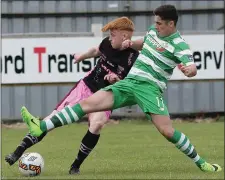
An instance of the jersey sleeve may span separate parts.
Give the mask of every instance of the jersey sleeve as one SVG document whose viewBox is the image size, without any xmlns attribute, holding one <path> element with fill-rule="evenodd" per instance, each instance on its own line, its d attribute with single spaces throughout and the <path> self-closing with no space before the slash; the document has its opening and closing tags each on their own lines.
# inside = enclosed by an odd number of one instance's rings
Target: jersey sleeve
<svg viewBox="0 0 225 180">
<path fill-rule="evenodd" d="M 152 24 L 148 29 L 144 37 L 144 41 L 145 41 L 148 34 L 150 30 L 155 28 L 154 24 L 153 26 Z"/>
<path fill-rule="evenodd" d="M 179 62 L 186 66 L 193 64 L 194 64 L 193 53 L 190 48 L 188 44 L 186 42 L 182 42 L 180 43 L 176 46 L 175 47 L 174 55 Z"/>
<path fill-rule="evenodd" d="M 100 52 L 104 52 L 104 46 L 105 48 L 107 44 L 108 45 L 110 42 L 109 41 L 109 37 L 107 37 L 103 39 L 99 46 L 99 50 Z"/>
</svg>

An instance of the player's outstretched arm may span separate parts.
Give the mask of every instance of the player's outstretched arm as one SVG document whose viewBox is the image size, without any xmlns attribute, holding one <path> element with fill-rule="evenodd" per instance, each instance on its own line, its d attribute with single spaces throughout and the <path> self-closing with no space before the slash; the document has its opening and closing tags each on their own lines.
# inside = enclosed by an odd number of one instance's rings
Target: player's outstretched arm
<svg viewBox="0 0 225 180">
<path fill-rule="evenodd" d="M 143 46 L 144 40 L 142 37 L 141 39 L 133 40 L 135 41 L 129 40 L 129 39 L 124 41 L 122 44 L 122 49 L 125 49 L 129 47 L 131 48 L 140 51 L 138 50 L 142 50 Z"/>
<path fill-rule="evenodd" d="M 101 53 L 100 52 L 98 47 L 92 47 L 94 48 L 90 48 L 87 52 L 83 53 L 79 54 L 81 53 L 78 53 L 74 54 L 74 61 L 75 59 L 74 63 L 78 63 L 84 60 L 85 59 L 86 59 L 94 57 L 100 56 Z"/>
<path fill-rule="evenodd" d="M 132 41 L 133 43 L 131 46 L 132 49 L 138 50 L 142 50 L 143 46 L 144 40 L 143 38 L 139 39 L 138 39 L 134 41 Z"/>
</svg>

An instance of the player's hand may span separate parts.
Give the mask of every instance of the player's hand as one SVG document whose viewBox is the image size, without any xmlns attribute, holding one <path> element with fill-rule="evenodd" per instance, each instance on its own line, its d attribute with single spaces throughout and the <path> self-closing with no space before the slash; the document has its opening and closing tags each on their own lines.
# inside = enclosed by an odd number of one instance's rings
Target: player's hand
<svg viewBox="0 0 225 180">
<path fill-rule="evenodd" d="M 177 65 L 178 69 L 182 71 L 184 74 L 184 71 L 180 68 L 185 67 L 182 63 Z"/>
<path fill-rule="evenodd" d="M 190 77 L 194 77 L 197 73 L 197 69 L 195 64 L 192 64 L 188 66 L 185 66 L 181 64 L 181 65 L 178 66 L 179 69 L 183 72 L 185 76 Z"/>
<path fill-rule="evenodd" d="M 110 81 L 109 82 L 110 84 L 114 84 L 116 82 L 120 80 L 120 79 L 116 74 L 112 73 L 105 75 L 104 80 Z"/>
<path fill-rule="evenodd" d="M 82 54 L 77 53 L 73 55 L 74 57 L 74 64 L 78 63 L 83 60 Z"/>
<path fill-rule="evenodd" d="M 122 49 L 126 49 L 132 46 L 133 44 L 133 42 L 132 41 L 128 39 L 128 40 L 123 41 L 122 44 Z"/>
</svg>

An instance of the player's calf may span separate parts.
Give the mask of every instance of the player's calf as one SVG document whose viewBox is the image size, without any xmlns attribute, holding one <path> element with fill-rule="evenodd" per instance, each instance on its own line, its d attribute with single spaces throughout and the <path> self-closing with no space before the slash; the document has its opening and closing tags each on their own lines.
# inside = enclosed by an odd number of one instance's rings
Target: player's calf
<svg viewBox="0 0 225 180">
<path fill-rule="evenodd" d="M 172 127 L 172 124 L 170 119 L 168 116 L 158 115 L 152 115 L 152 121 L 156 127 L 162 135 L 167 138 L 167 140 L 174 144 L 176 147 L 177 148 L 187 156 L 194 161 L 194 162 L 202 171 L 207 172 L 214 172 L 221 171 L 221 167 L 220 166 L 216 164 L 212 165 L 208 163 L 202 158 L 200 157 L 195 148 L 191 143 L 188 137 L 183 133 L 176 130 Z"/>
<path fill-rule="evenodd" d="M 90 124 L 89 129 L 86 134 L 83 138 L 81 142 L 80 148 L 76 158 L 75 159 L 71 166 L 70 171 L 69 169 L 69 174 L 79 174 L 79 169 L 81 165 L 88 156 L 91 153 L 98 142 L 100 135 L 100 131 L 104 125 L 108 121 L 110 113 L 108 112 L 97 112 L 89 115 L 89 120 Z"/>
<path fill-rule="evenodd" d="M 80 148 L 78 153 L 77 156 L 72 164 L 70 169 L 69 174 L 77 174 L 75 173 L 70 173 L 77 170 L 78 168 L 78 171 L 80 167 L 83 162 L 88 156 L 94 148 L 99 140 L 100 134 L 94 134 L 92 133 L 88 130 L 84 137 L 83 138 L 81 142 Z"/>
</svg>

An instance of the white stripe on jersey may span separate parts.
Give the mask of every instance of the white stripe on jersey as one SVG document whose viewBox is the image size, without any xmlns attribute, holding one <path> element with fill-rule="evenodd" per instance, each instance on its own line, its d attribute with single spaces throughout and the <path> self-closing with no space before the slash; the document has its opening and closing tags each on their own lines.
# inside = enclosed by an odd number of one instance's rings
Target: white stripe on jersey
<svg viewBox="0 0 225 180">
<path fill-rule="evenodd" d="M 174 53 L 175 56 L 179 58 L 180 58 L 185 55 L 193 55 L 192 51 L 188 49 L 186 50 L 185 50 L 178 52 Z"/>
<path fill-rule="evenodd" d="M 186 43 L 185 40 L 179 37 L 178 37 L 173 40 L 174 44 L 178 44 L 182 42 Z"/>
<path fill-rule="evenodd" d="M 148 65 L 150 65 L 153 69 L 155 71 L 159 73 L 167 79 L 170 79 L 171 76 L 172 75 L 166 72 L 154 63 L 154 61 L 148 57 L 142 54 L 141 53 L 138 57 L 138 59 Z"/>
<path fill-rule="evenodd" d="M 133 66 L 130 71 L 129 74 L 135 75 L 137 76 L 146 78 L 156 83 L 160 88 L 161 90 L 162 88 L 162 92 L 165 88 L 166 90 L 166 84 L 164 82 L 160 81 L 152 76 L 151 74 L 141 70 L 141 69 L 136 68 Z"/>
</svg>

